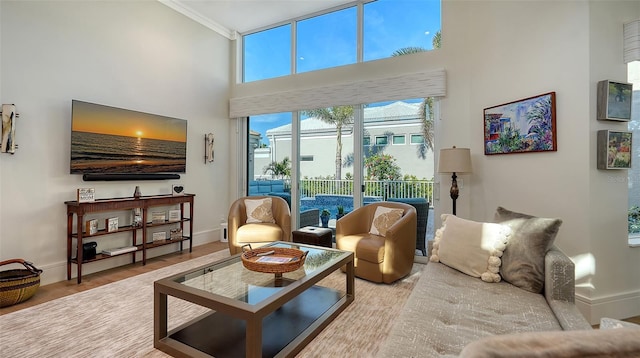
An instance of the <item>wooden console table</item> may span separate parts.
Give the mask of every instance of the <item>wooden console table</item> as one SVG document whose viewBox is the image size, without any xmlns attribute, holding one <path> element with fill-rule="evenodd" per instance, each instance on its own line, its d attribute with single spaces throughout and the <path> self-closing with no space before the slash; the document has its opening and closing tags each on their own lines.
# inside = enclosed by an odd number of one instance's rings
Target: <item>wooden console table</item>
<svg viewBox="0 0 640 358">
<path fill-rule="evenodd" d="M 183 248 L 183 242 L 189 240 L 189 251 L 192 252 L 193 218 L 193 208 L 194 194 L 175 195 L 144 196 L 137 198 L 123 198 L 99 199 L 92 202 L 85 202 L 69 201 L 65 202 L 67 209 L 67 279 L 71 280 L 71 270 L 72 264 L 77 264 L 77 282 L 81 284 L 82 276 L 82 265 L 87 263 L 129 254 L 132 258 L 132 263 L 136 262 L 136 253 L 142 251 L 142 264 L 146 265 L 146 249 L 179 243 L 181 252 Z M 118 227 L 115 231 L 100 230 L 92 235 L 84 231 L 85 215 L 94 213 L 132 210 L 137 208 L 141 209 L 142 221 L 140 226 L 127 225 Z M 116 255 L 96 254 L 95 258 L 83 259 L 83 240 L 89 238 L 93 239 L 104 236 L 124 232 L 132 232 L 132 246 L 137 250 Z M 147 222 L 149 215 L 148 210 L 154 207 L 166 206 L 179 205 L 181 215 L 179 220 L 159 222 Z M 147 242 L 147 228 L 156 227 L 164 225 L 179 225 L 183 235 L 178 238 Z M 142 229 L 142 237 L 141 244 L 137 242 L 137 231 Z M 73 252 L 73 242 L 75 238 L 76 244 L 76 256 L 72 258 Z M 185 203 L 189 204 L 188 217 L 185 217 Z M 185 225 L 188 221 L 188 235 L 185 235 Z M 74 233 L 74 215 L 76 220 Z"/>
</svg>

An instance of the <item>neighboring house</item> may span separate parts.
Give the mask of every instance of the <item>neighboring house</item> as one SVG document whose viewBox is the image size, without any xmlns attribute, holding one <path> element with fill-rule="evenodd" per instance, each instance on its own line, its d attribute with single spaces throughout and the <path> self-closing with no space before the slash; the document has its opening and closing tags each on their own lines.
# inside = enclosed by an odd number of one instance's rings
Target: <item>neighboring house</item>
<svg viewBox="0 0 640 358">
<path fill-rule="evenodd" d="M 424 159 L 418 157 L 418 148 L 422 141 L 422 126 L 419 114 L 420 103 L 409 103 L 398 101 L 383 106 L 367 107 L 364 111 L 364 132 L 363 144 L 373 150 L 378 149 L 394 157 L 403 174 L 413 175 L 420 179 L 432 179 L 434 175 L 434 159 L 432 150 L 428 150 Z M 301 121 L 300 152 L 301 156 L 300 171 L 303 178 L 325 177 L 335 173 L 336 141 L 336 126 L 312 117 Z M 267 130 L 266 134 L 270 147 L 254 151 L 254 157 L 249 160 L 254 163 L 254 180 L 263 177 L 263 168 L 273 161 L 280 161 L 285 157 L 291 158 L 291 123 Z M 346 173 L 354 174 L 350 158 L 353 152 L 353 124 L 343 127 L 342 136 L 343 180 Z"/>
</svg>

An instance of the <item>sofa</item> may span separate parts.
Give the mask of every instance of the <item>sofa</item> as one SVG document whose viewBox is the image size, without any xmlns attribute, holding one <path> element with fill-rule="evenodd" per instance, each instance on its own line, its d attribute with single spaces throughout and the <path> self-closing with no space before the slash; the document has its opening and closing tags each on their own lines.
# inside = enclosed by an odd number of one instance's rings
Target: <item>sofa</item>
<svg viewBox="0 0 640 358">
<path fill-rule="evenodd" d="M 429 262 L 422 272 L 421 276 L 379 353 L 378 357 L 457 357 L 465 346 L 481 338 L 520 332 L 549 331 L 591 329 L 590 325 L 574 306 L 574 269 L 573 262 L 554 246 L 545 256 L 545 294 L 538 294 L 523 290 L 505 281 L 494 283 L 487 283 L 438 262 Z"/>
<path fill-rule="evenodd" d="M 448 259 L 445 244 L 452 234 L 473 236 L 473 231 L 453 226 L 454 218 L 443 216 L 443 227 L 437 230 L 430 261 L 421 273 L 416 285 L 378 353 L 378 357 L 569 357 L 640 357 L 640 329 L 625 328 L 617 334 L 593 329 L 574 304 L 575 288 L 574 263 L 552 243 L 561 221 L 551 219 L 541 222 L 534 217 L 498 208 L 495 221 L 506 224 L 493 227 L 486 223 L 477 223 L 474 230 L 483 232 L 479 236 L 486 246 L 489 237 L 498 237 L 490 251 L 502 259 L 497 261 L 501 266 L 492 270 L 490 258 L 487 272 L 475 273 Z M 527 244 L 538 243 L 538 247 L 527 247 L 527 253 L 539 251 L 541 267 L 526 273 L 526 277 L 534 277 L 537 270 L 543 282 L 521 282 L 517 274 L 508 272 L 510 262 L 521 271 L 532 269 L 537 265 L 526 263 L 518 245 L 521 239 Z M 464 262 L 473 261 L 464 252 L 471 241 L 453 240 L 453 242 L 462 241 L 467 246 L 453 246 L 453 253 Z M 581 341 L 584 348 L 577 349 Z"/>
</svg>

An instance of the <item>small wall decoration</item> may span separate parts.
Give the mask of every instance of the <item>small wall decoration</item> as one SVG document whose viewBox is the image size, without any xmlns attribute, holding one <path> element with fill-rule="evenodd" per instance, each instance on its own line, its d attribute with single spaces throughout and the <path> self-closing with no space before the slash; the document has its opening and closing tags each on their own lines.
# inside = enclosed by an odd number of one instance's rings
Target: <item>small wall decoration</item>
<svg viewBox="0 0 640 358">
<path fill-rule="evenodd" d="M 205 134 L 205 164 L 209 162 L 213 162 L 214 160 L 214 134 L 212 133 L 207 133 L 209 134 Z"/>
<path fill-rule="evenodd" d="M 1 116 L 0 129 L 0 152 L 14 154 L 17 147 L 15 140 L 16 118 L 19 118 L 19 116 L 16 112 L 16 107 L 12 104 L 2 104 L 2 109 L 0 112 Z"/>
<path fill-rule="evenodd" d="M 597 169 L 632 169 L 632 157 L 631 153 L 632 143 L 632 132 L 622 131 L 600 130 L 597 134 Z"/>
<path fill-rule="evenodd" d="M 632 84 L 606 80 L 598 82 L 597 93 L 597 114 L 598 120 L 623 121 L 631 121 L 632 95 Z"/>
<path fill-rule="evenodd" d="M 551 151 L 557 151 L 555 91 L 545 94 L 523 99 L 484 109 L 484 147 L 485 155 L 520 153 Z"/>
</svg>

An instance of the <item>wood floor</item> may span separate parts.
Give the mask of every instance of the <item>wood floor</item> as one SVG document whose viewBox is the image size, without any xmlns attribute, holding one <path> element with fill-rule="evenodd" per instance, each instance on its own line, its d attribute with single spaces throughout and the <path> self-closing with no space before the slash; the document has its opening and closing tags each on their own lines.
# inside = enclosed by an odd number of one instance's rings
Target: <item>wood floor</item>
<svg viewBox="0 0 640 358">
<path fill-rule="evenodd" d="M 149 258 L 144 266 L 140 263 L 126 265 L 103 271 L 87 275 L 83 275 L 81 284 L 77 284 L 76 278 L 69 280 L 41 286 L 33 297 L 26 301 L 19 304 L 3 308 L 0 308 L 0 316 L 12 312 L 76 293 L 121 280 L 147 272 L 202 256 L 222 250 L 228 250 L 228 244 L 217 241 L 216 242 L 195 246 L 190 254 L 186 249 L 181 253 L 177 252 L 150 259 Z"/>
<path fill-rule="evenodd" d="M 16 311 L 42 303 L 117 281 L 121 280 L 147 272 L 222 250 L 228 250 L 228 243 L 214 242 L 194 247 L 190 254 L 187 249 L 181 253 L 173 253 L 154 258 L 148 259 L 147 264 L 143 266 L 141 263 L 126 265 L 111 269 L 88 275 L 83 275 L 82 284 L 77 284 L 75 279 L 59 282 L 52 284 L 41 286 L 36 294 L 30 299 L 20 304 L 4 308 L 0 308 L 0 316 L 12 312 Z M 640 316 L 624 319 L 626 321 L 640 324 Z M 594 328 L 599 327 L 595 324 Z"/>
</svg>

